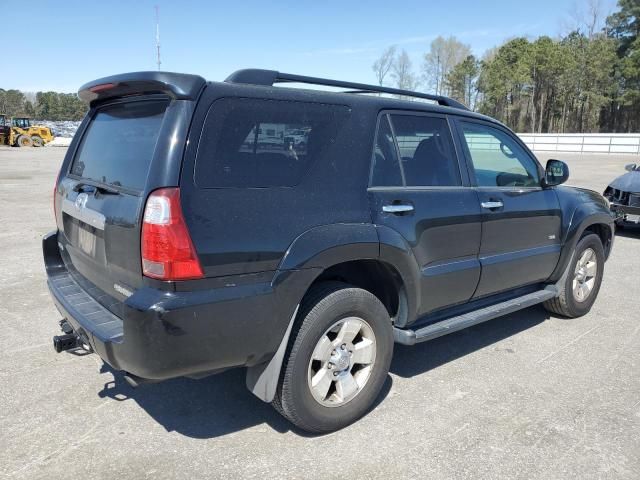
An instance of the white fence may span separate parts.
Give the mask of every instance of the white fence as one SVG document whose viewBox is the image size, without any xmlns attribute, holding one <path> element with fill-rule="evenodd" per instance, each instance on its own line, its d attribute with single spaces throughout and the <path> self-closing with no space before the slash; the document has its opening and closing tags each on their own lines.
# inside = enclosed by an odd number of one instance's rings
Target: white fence
<svg viewBox="0 0 640 480">
<path fill-rule="evenodd" d="M 640 154 L 640 134 L 534 134 L 520 133 L 519 136 L 533 151 L 551 151 L 585 153 Z"/>
</svg>

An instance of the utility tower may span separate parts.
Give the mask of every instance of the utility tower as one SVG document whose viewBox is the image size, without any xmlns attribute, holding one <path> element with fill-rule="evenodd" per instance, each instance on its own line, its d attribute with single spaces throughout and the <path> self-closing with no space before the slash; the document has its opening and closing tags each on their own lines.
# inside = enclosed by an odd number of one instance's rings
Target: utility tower
<svg viewBox="0 0 640 480">
<path fill-rule="evenodd" d="M 161 70 L 160 44 L 160 40 L 159 17 L 159 8 L 156 4 L 155 8 L 156 26 L 156 42 L 157 64 L 157 70 Z"/>
</svg>

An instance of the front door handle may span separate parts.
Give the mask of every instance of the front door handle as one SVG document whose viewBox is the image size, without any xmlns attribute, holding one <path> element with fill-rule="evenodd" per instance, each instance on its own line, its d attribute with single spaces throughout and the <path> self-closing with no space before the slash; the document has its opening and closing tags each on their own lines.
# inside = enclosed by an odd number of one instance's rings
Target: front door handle
<svg viewBox="0 0 640 480">
<path fill-rule="evenodd" d="M 481 204 L 482 208 L 487 209 L 494 209 L 501 208 L 504 206 L 502 201 L 488 201 L 486 202 L 482 202 Z"/>
<path fill-rule="evenodd" d="M 392 204 L 388 205 L 384 205 L 381 210 L 386 213 L 400 214 L 410 212 L 414 210 L 413 205 L 407 204 Z"/>
</svg>

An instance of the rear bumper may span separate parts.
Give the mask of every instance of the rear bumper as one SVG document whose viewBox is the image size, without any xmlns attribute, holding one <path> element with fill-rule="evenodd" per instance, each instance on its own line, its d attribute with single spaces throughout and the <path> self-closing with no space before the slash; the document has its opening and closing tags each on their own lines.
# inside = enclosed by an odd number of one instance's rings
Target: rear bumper
<svg viewBox="0 0 640 480">
<path fill-rule="evenodd" d="M 96 353 L 114 368 L 118 368 L 118 346 L 122 344 L 123 336 L 123 321 L 100 304 L 84 290 L 78 284 L 67 271 L 61 270 L 49 276 L 47 282 L 53 300 L 59 312 L 69 323 L 77 335 L 82 339 L 82 343 L 88 343 Z"/>
<path fill-rule="evenodd" d="M 231 285 L 227 283 L 217 288 L 181 292 L 142 287 L 122 301 L 122 316 L 116 316 L 98 301 L 102 293 L 99 289 L 85 288 L 77 281 L 76 274 L 68 269 L 61 256 L 56 232 L 52 232 L 43 238 L 43 251 L 50 292 L 58 309 L 77 333 L 86 341 L 101 358 L 115 369 L 125 371 L 145 379 L 161 380 L 181 376 L 197 376 L 236 366 L 253 366 L 268 360 L 277 349 L 295 305 L 278 295 L 271 281 L 251 283 L 256 277 L 238 279 Z M 289 274 L 280 284 L 289 285 Z"/>
</svg>

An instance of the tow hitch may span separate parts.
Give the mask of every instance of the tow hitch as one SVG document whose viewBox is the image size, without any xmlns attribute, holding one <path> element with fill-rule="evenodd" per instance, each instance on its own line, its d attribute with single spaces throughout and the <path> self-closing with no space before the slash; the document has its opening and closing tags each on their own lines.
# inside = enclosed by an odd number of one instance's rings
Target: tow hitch
<svg viewBox="0 0 640 480">
<path fill-rule="evenodd" d="M 53 336 L 53 344 L 54 348 L 57 353 L 68 350 L 76 348 L 80 346 L 77 335 L 73 334 L 63 334 L 65 335 Z"/>
<path fill-rule="evenodd" d="M 82 348 L 90 352 L 91 348 L 88 342 L 84 341 L 73 329 L 69 323 L 64 319 L 59 322 L 59 323 L 64 335 L 53 336 L 53 346 L 56 352 L 59 353 L 63 351 L 70 350 L 77 348 Z"/>
</svg>

